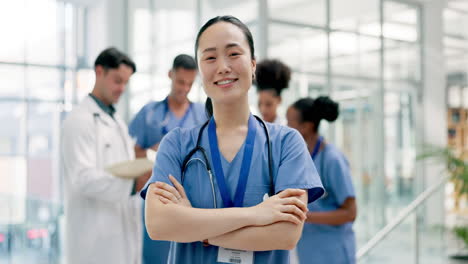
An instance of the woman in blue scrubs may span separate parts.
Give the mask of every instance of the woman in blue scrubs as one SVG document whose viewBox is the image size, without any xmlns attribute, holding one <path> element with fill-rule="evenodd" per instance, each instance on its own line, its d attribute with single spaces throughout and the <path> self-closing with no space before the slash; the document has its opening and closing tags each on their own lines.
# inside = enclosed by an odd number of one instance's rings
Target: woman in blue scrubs
<svg viewBox="0 0 468 264">
<path fill-rule="evenodd" d="M 289 252 L 299 240 L 306 215 L 306 204 L 319 198 L 324 192 L 318 175 L 302 138 L 298 132 L 287 127 L 266 123 L 266 127 L 249 112 L 248 95 L 256 65 L 252 35 L 249 30 L 241 21 L 231 16 L 223 16 L 211 19 L 201 28 L 197 36 L 195 47 L 201 77 L 205 92 L 212 101 L 213 116 L 205 126 L 188 129 L 176 128 L 165 136 L 161 142 L 152 176 L 141 193 L 145 200 L 145 213 L 147 230 L 152 239 L 172 241 L 168 263 L 289 263 Z M 271 155 L 269 158 L 268 143 L 271 143 Z M 200 135 L 199 147 L 195 149 Z M 265 128 L 269 133 L 269 142 Z"/>
<path fill-rule="evenodd" d="M 320 122 L 324 119 L 330 122 L 335 121 L 339 114 L 338 104 L 327 97 L 319 97 L 315 99 L 309 98 L 304 98 L 297 101 L 288 109 L 287 114 L 288 126 L 297 129 L 302 135 L 307 144 L 310 155 L 314 162 L 326 191 L 325 195 L 314 203 L 308 206 L 309 210 L 301 239 L 296 247 L 300 263 L 314 263 L 347 264 L 356 262 L 355 257 L 356 248 L 354 232 L 352 226 L 356 216 L 355 192 L 352 182 L 348 161 L 341 151 L 334 145 L 325 141 L 319 133 Z"/>
<path fill-rule="evenodd" d="M 289 67 L 280 61 L 275 59 L 265 59 L 257 64 L 256 71 L 255 81 L 257 89 L 258 101 L 258 108 L 261 114 L 262 119 L 268 122 L 273 123 L 281 124 L 285 125 L 284 118 L 281 118 L 278 112 L 278 108 L 280 105 L 282 100 L 281 95 L 282 91 L 288 87 L 291 76 L 291 71 Z"/>
</svg>

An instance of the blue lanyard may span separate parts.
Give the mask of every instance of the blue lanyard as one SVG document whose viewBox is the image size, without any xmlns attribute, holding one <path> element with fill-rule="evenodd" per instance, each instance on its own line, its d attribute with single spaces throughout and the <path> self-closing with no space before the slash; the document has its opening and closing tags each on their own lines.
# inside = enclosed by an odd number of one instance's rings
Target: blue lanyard
<svg viewBox="0 0 468 264">
<path fill-rule="evenodd" d="M 319 151 L 321 144 L 323 140 L 323 138 L 324 137 L 320 136 L 317 141 L 314 147 L 313 151 L 311 155 L 311 156 L 314 161 Z"/>
<path fill-rule="evenodd" d="M 168 102 L 168 98 L 166 97 L 163 102 L 164 106 L 164 118 L 163 123 L 165 122 L 167 123 L 168 121 L 169 107 Z M 191 111 L 192 107 L 192 103 L 190 103 L 189 107 L 184 115 L 177 126 L 178 127 L 183 127 L 184 124 L 187 119 L 187 118 Z M 167 124 L 165 124 L 164 124 L 162 128 L 162 134 L 165 135 L 169 132 L 167 128 Z"/>
<path fill-rule="evenodd" d="M 223 202 L 225 208 L 232 207 L 242 207 L 243 203 L 246 186 L 251 164 L 256 133 L 256 127 L 255 120 L 251 114 L 248 123 L 248 130 L 245 143 L 243 159 L 242 161 L 239 178 L 234 200 L 232 202 L 230 192 L 227 186 L 221 162 L 216 132 L 216 124 L 213 116 L 211 119 L 208 126 L 208 134 L 212 159 L 213 168 Z"/>
</svg>

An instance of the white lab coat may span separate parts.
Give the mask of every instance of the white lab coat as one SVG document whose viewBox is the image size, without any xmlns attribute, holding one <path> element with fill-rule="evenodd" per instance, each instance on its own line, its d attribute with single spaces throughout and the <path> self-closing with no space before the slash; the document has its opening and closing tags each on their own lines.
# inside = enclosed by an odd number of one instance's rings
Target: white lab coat
<svg viewBox="0 0 468 264">
<path fill-rule="evenodd" d="M 64 179 L 65 212 L 66 226 L 66 253 L 69 264 L 107 263 L 118 264 L 141 264 L 142 237 L 141 202 L 138 194 L 131 196 L 133 180 L 118 178 L 110 174 L 103 169 L 109 165 L 122 161 L 134 159 L 133 141 L 129 137 L 126 124 L 115 114 L 115 120 L 102 110 L 91 97 L 87 96 L 82 103 L 75 107 L 65 120 L 63 124 L 62 143 L 62 156 Z"/>
</svg>

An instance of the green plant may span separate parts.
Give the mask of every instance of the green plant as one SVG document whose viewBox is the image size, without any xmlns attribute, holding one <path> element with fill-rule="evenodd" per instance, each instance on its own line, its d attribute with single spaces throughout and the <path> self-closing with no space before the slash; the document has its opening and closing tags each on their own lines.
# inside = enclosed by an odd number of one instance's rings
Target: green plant
<svg viewBox="0 0 468 264">
<path fill-rule="evenodd" d="M 460 227 L 455 227 L 453 230 L 456 236 L 462 240 L 464 241 L 465 245 L 467 245 L 468 247 L 468 227 L 464 226 L 458 226 Z"/>
<path fill-rule="evenodd" d="M 423 154 L 419 155 L 418 158 L 419 160 L 424 159 L 433 159 L 437 160 L 446 164 L 446 171 L 454 185 L 454 190 L 459 196 L 463 196 L 468 194 L 468 163 L 462 158 L 463 154 L 457 154 L 452 148 L 448 147 L 443 148 L 439 147 L 427 147 Z"/>
<path fill-rule="evenodd" d="M 423 153 L 417 157 L 418 160 L 427 159 L 432 159 L 446 165 L 445 170 L 454 186 L 454 191 L 459 199 L 467 198 L 468 192 L 468 164 L 463 157 L 463 153 L 458 153 L 450 147 L 440 148 L 442 147 L 427 147 Z M 455 235 L 464 242 L 466 247 L 468 247 L 468 226 L 458 226 L 452 229 Z M 455 203 L 457 204 L 460 202 L 456 199 Z"/>
</svg>

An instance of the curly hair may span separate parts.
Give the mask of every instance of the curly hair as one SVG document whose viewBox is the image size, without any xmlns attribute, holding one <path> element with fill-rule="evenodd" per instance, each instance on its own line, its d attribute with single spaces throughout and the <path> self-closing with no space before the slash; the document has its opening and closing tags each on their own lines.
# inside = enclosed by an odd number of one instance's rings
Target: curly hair
<svg viewBox="0 0 468 264">
<path fill-rule="evenodd" d="M 281 61 L 274 59 L 265 59 L 257 64 L 256 70 L 256 74 L 255 83 L 257 87 L 257 91 L 270 90 L 274 90 L 277 96 L 280 96 L 282 91 L 289 86 L 289 82 L 291 78 L 291 71 L 289 67 Z"/>
</svg>

